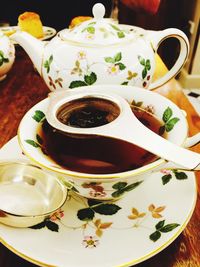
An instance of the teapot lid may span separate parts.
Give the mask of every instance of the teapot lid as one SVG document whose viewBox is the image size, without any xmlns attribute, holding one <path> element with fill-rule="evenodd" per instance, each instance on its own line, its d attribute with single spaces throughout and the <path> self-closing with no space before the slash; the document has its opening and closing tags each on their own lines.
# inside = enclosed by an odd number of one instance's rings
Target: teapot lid
<svg viewBox="0 0 200 267">
<path fill-rule="evenodd" d="M 94 18 L 86 21 L 75 27 L 71 29 L 66 29 L 60 32 L 60 36 L 63 40 L 89 45 L 110 45 L 120 43 L 125 41 L 132 40 L 133 36 L 130 32 L 124 29 L 120 29 L 120 25 L 119 25 L 111 20 L 104 18 L 105 12 L 105 8 L 103 4 L 99 3 L 94 5 L 92 10 Z"/>
</svg>

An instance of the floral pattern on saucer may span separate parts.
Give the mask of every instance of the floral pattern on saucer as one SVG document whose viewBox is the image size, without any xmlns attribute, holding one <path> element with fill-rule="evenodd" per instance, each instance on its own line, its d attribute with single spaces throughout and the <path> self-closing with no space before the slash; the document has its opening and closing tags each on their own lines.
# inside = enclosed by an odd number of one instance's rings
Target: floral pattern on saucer
<svg viewBox="0 0 200 267">
<path fill-rule="evenodd" d="M 153 204 L 148 205 L 148 207 L 144 207 L 142 211 L 139 211 L 136 207 L 132 207 L 129 212 L 129 213 L 124 216 L 126 220 L 122 227 L 115 227 L 115 221 L 113 217 L 119 210 L 124 209 L 116 202 L 103 202 L 90 199 L 85 199 L 79 196 L 71 194 L 65 206 L 73 206 L 74 201 L 80 202 L 83 208 L 76 210 L 76 212 L 74 220 L 79 220 L 74 224 L 78 226 L 71 226 L 68 224 L 67 217 L 65 221 L 64 219 L 65 211 L 61 209 L 55 213 L 50 217 L 45 219 L 43 222 L 29 228 L 38 229 L 46 228 L 52 231 L 58 232 L 61 226 L 71 231 L 80 230 L 81 228 L 82 236 L 82 243 L 85 248 L 94 248 L 101 242 L 100 239 L 109 229 L 122 230 L 129 229 L 136 230 L 136 232 L 138 228 L 145 228 L 148 224 L 149 232 L 149 239 L 155 243 L 164 234 L 172 231 L 181 224 L 177 223 L 167 223 L 166 220 L 162 214 L 167 207 L 163 205 L 157 207 Z M 104 216 L 108 217 L 105 220 Z"/>
<path fill-rule="evenodd" d="M 80 210 L 86 209 L 92 206 L 94 210 L 94 203 L 89 205 L 87 199 L 78 196 L 73 193 L 62 208 L 50 218 L 46 222 L 46 226 L 38 230 L 27 228 L 21 229 L 0 225 L 0 233 L 2 243 L 22 257 L 40 266 L 60 266 L 71 267 L 84 266 L 91 267 L 132 266 L 149 258 L 157 254 L 169 245 L 183 230 L 186 226 L 192 214 L 195 205 L 197 193 L 194 173 L 190 172 L 184 172 L 188 179 L 178 179 L 173 172 L 168 173 L 164 170 L 161 172 L 156 172 L 149 175 L 148 179 L 133 191 L 123 198 L 114 202 L 102 202 L 106 204 L 113 204 L 121 208 L 120 209 L 114 208 L 117 212 L 111 215 L 101 214 L 95 211 L 95 216 L 90 220 L 80 220 L 77 215 Z M 0 158 L 4 159 L 11 156 L 15 158 L 24 159 L 16 137 L 15 137 L 0 150 Z M 169 174 L 173 175 L 168 183 L 163 184 L 162 176 Z"/>
</svg>

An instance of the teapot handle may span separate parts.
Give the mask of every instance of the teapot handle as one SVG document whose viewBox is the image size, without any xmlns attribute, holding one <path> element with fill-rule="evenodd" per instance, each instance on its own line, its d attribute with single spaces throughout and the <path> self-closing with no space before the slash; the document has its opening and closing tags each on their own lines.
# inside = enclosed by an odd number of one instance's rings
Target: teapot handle
<svg viewBox="0 0 200 267">
<path fill-rule="evenodd" d="M 179 55 L 174 65 L 165 75 L 154 82 L 152 82 L 148 88 L 148 89 L 152 90 L 157 88 L 166 83 L 171 79 L 177 75 L 185 63 L 187 59 L 189 52 L 189 42 L 187 37 L 181 30 L 174 28 L 170 28 L 165 30 L 156 32 L 154 31 L 149 31 L 149 35 L 152 46 L 155 52 L 157 51 L 159 46 L 165 39 L 170 38 L 176 38 L 179 42 L 180 46 L 180 50 Z"/>
</svg>

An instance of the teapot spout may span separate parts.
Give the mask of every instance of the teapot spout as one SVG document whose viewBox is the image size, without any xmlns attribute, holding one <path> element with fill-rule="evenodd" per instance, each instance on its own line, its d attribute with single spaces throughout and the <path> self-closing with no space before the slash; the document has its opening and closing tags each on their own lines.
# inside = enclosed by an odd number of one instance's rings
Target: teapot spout
<svg viewBox="0 0 200 267">
<path fill-rule="evenodd" d="M 19 45 L 23 47 L 23 48 L 29 56 L 33 63 L 35 67 L 41 76 L 42 63 L 43 53 L 45 43 L 41 41 L 29 34 L 25 32 L 19 31 L 17 31 L 17 32 L 11 35 L 10 38 L 19 44 Z"/>
</svg>

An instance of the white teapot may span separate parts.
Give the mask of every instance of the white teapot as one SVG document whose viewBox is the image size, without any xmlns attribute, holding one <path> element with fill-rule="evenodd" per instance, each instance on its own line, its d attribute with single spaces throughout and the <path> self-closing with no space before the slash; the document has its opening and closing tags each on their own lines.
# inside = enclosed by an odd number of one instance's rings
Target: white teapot
<svg viewBox="0 0 200 267">
<path fill-rule="evenodd" d="M 187 37 L 182 31 L 173 28 L 160 31 L 148 31 L 133 26 L 131 31 L 123 25 L 118 24 L 108 19 L 104 19 L 105 9 L 103 5 L 98 3 L 94 5 L 93 10 L 94 18 L 86 21 L 71 29 L 65 29 L 59 32 L 49 43 L 45 43 L 24 32 L 17 32 L 10 37 L 22 46 L 30 57 L 38 71 L 45 81 L 51 91 L 78 87 L 97 84 L 116 84 L 131 85 L 139 87 L 153 89 L 165 83 L 177 74 L 183 66 L 187 58 L 189 50 L 189 45 Z M 155 53 L 163 40 L 171 37 L 178 39 L 180 46 L 180 51 L 179 56 L 175 64 L 169 72 L 157 81 L 151 83 L 155 68 Z"/>
<path fill-rule="evenodd" d="M 15 50 L 14 46 L 8 37 L 1 32 L 0 33 L 0 81 L 3 80 L 6 76 L 8 72 L 11 68 L 13 64 L 15 57 Z"/>
</svg>

